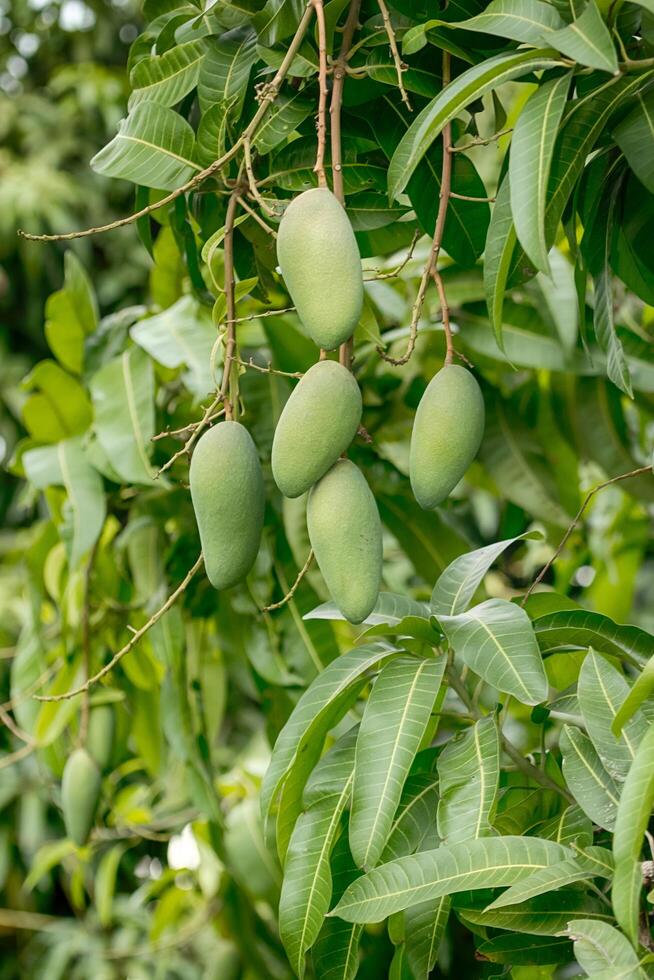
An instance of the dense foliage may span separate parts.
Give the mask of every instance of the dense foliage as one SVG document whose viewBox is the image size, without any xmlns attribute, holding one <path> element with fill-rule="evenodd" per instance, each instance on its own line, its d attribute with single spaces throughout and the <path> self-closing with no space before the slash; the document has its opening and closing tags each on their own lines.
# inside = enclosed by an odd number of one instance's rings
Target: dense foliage
<svg viewBox="0 0 654 980">
<path fill-rule="evenodd" d="M 416 0 L 265 1 L 207 6 L 145 0 L 143 29 L 130 47 L 128 112 L 81 180 L 96 203 L 87 217 L 76 183 L 47 190 L 70 159 L 52 136 L 45 186 L 24 207 L 14 191 L 9 226 L 71 242 L 3 244 L 15 293 L 10 336 L 26 361 L 31 350 L 48 352 L 2 394 L 12 418 L 3 430 L 13 452 L 1 593 L 0 976 L 288 978 L 475 976 L 636 978 L 654 975 L 649 817 L 654 804 L 653 546 L 654 316 L 654 6 L 640 3 L 449 0 L 441 6 Z M 305 496 L 284 499 L 275 486 L 270 463 L 274 428 L 294 384 L 321 356 L 294 309 L 275 255 L 279 220 L 294 195 L 325 181 L 344 202 L 364 264 L 364 314 L 337 357 L 352 370 L 363 396 L 363 423 L 347 453 L 374 493 L 384 532 L 383 592 L 362 627 L 345 622 L 309 552 Z M 261 547 L 245 584 L 217 592 L 206 578 L 189 490 L 189 458 L 200 438 L 226 412 L 250 431 L 263 469 L 267 501 Z M 416 408 L 433 374 L 455 356 L 470 364 L 482 388 L 487 421 L 479 455 L 446 503 L 424 512 L 411 493 L 409 447 Z M 18 340 L 24 281 L 44 285 L 63 257 L 62 280 L 45 302 L 37 340 Z M 97 105 L 113 128 L 122 94 L 91 73 Z M 15 102 L 3 168 L 19 168 L 24 135 Z M 107 198 L 125 185 L 135 185 L 134 212 L 112 221 Z M 36 186 L 22 171 L 11 186 Z"/>
</svg>

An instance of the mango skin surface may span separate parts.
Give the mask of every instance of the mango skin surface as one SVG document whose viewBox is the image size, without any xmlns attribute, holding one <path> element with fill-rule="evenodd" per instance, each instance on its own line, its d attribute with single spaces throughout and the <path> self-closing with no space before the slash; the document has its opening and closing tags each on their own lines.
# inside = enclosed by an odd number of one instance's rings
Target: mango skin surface
<svg viewBox="0 0 654 980">
<path fill-rule="evenodd" d="M 69 757 L 65 765 L 62 778 L 62 807 L 67 836 L 79 847 L 84 846 L 88 838 L 94 820 L 100 794 L 101 774 L 97 765 L 87 750 L 79 747 Z"/>
<path fill-rule="evenodd" d="M 300 319 L 309 335 L 319 347 L 330 350 L 337 347 L 351 336 L 360 319 L 363 301 L 363 279 L 360 255 L 352 227 L 345 211 L 335 196 L 326 188 L 314 188 L 298 195 L 287 208 L 280 224 L 277 241 L 277 255 L 282 274 Z"/>
<path fill-rule="evenodd" d="M 363 622 L 373 609 L 377 601 L 381 582 L 382 566 L 382 529 L 375 499 L 363 475 L 350 460 L 339 460 L 310 491 L 307 508 L 307 521 L 310 540 L 320 569 L 333 600 L 346 619 L 355 624 Z"/>
<path fill-rule="evenodd" d="M 223 420 L 202 435 L 193 452 L 190 468 L 190 485 L 192 501 L 201 541 L 206 573 L 212 585 L 218 590 L 228 589 L 244 579 L 254 564 L 259 547 L 264 518 L 265 496 L 263 476 L 255 445 L 248 431 L 239 422 Z"/>
<path fill-rule="evenodd" d="M 291 498 L 300 496 L 325 474 L 352 442 L 361 420 L 362 400 L 358 384 L 349 370 L 335 361 L 323 360 L 313 365 L 299 382 L 286 403 L 278 422 L 273 440 L 271 461 L 274 479 L 281 492 Z"/>
<path fill-rule="evenodd" d="M 433 377 L 424 393 L 417 409 L 413 427 L 410 451 L 410 481 L 415 498 L 423 509 L 430 510 L 442 503 L 463 477 L 477 453 L 483 436 L 485 415 L 484 402 L 480 387 L 471 372 L 459 365 L 446 365 Z"/>
</svg>

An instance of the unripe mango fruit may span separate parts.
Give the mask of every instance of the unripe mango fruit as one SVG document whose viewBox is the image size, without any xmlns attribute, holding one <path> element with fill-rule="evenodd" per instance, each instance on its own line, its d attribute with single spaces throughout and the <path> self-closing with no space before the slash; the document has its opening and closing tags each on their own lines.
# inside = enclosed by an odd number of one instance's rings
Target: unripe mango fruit
<svg viewBox="0 0 654 980">
<path fill-rule="evenodd" d="M 206 573 L 212 585 L 219 590 L 228 589 L 244 579 L 255 562 L 262 532 L 265 501 L 264 480 L 255 445 L 249 433 L 239 422 L 223 420 L 200 437 L 193 454 L 190 467 L 190 490 L 201 541 Z"/>
<path fill-rule="evenodd" d="M 314 188 L 299 194 L 287 208 L 280 224 L 277 240 L 277 258 L 288 290 L 304 327 L 317 345 L 328 350 L 337 347 L 352 335 L 361 315 L 363 300 L 363 281 L 360 255 L 354 233 L 345 211 L 335 196 L 326 188 Z"/>
<path fill-rule="evenodd" d="M 62 779 L 62 809 L 67 835 L 75 844 L 81 847 L 86 843 L 94 820 L 100 794 L 101 780 L 101 773 L 96 763 L 85 748 L 77 748 L 69 757 L 64 768 Z"/>
<path fill-rule="evenodd" d="M 115 719 L 113 707 L 108 703 L 91 707 L 86 743 L 86 749 L 102 772 L 108 765 L 112 754 L 115 729 Z"/>
<path fill-rule="evenodd" d="M 307 508 L 307 521 L 310 540 L 319 566 L 334 602 L 346 619 L 355 624 L 364 621 L 376 604 L 380 588 L 382 568 L 382 530 L 375 499 L 363 475 L 351 461 L 344 459 L 338 461 L 310 491 Z"/>
<path fill-rule="evenodd" d="M 272 471 L 276 484 L 284 495 L 290 498 L 300 496 L 325 474 L 352 442 L 361 420 L 362 406 L 361 392 L 350 370 L 335 361 L 323 360 L 314 364 L 305 374 L 288 399 L 277 424 L 272 447 Z"/>
<path fill-rule="evenodd" d="M 483 435 L 485 414 L 482 392 L 473 375 L 464 367 L 457 365 L 446 365 L 432 379 L 422 397 L 415 415 L 410 448 L 410 481 L 415 498 L 423 509 L 432 509 L 442 502 L 462 478 L 476 455 Z"/>
</svg>

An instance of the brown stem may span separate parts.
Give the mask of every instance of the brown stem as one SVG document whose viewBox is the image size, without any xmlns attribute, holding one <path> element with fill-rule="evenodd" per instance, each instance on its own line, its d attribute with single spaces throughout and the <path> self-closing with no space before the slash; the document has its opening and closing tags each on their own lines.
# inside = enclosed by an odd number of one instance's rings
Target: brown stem
<svg viewBox="0 0 654 980">
<path fill-rule="evenodd" d="M 236 156 L 246 140 L 251 140 L 265 116 L 271 104 L 275 101 L 280 87 L 288 72 L 301 44 L 313 14 L 313 5 L 308 4 L 280 67 L 271 81 L 263 87 L 259 108 L 237 142 L 221 157 L 181 186 L 159 201 L 147 206 L 132 214 L 104 225 L 91 228 L 85 230 L 53 235 L 34 235 L 19 229 L 17 235 L 33 241 L 59 241 L 70 240 L 108 231 L 130 224 L 171 203 L 182 195 L 192 190 L 217 173 Z"/>
<path fill-rule="evenodd" d="M 237 384 L 232 384 L 232 369 L 236 355 L 235 298 L 234 294 L 235 282 L 233 248 L 234 221 L 238 205 L 238 194 L 235 190 L 230 197 L 228 204 L 225 223 L 224 250 L 224 288 L 226 303 L 226 328 L 225 351 L 222 382 L 220 392 L 224 400 L 226 420 L 231 420 L 234 416 L 234 406 L 238 399 L 238 391 Z"/>
<path fill-rule="evenodd" d="M 442 321 L 446 342 L 446 351 L 444 364 L 448 365 L 452 363 L 454 352 L 452 334 L 450 320 L 450 312 L 443 280 L 439 271 L 435 268 L 432 268 L 432 275 L 438 291 L 441 308 Z"/>
<path fill-rule="evenodd" d="M 513 128 L 511 127 L 495 133 L 488 137 L 473 137 L 464 145 L 458 147 L 454 146 L 450 147 L 449 153 L 464 152 L 476 146 L 484 146 L 500 139 L 500 138 L 513 132 Z"/>
<path fill-rule="evenodd" d="M 377 0 L 378 5 L 383 19 L 384 26 L 388 39 L 397 75 L 398 85 L 402 100 L 409 111 L 413 111 L 410 101 L 403 82 L 403 72 L 408 68 L 402 61 L 399 54 L 395 33 L 391 21 L 388 9 L 384 0 Z"/>
<path fill-rule="evenodd" d="M 327 129 L 326 124 L 328 90 L 327 81 L 327 51 L 326 30 L 323 0 L 312 0 L 312 4 L 315 9 L 318 31 L 319 67 L 319 95 L 317 125 L 317 150 L 314 171 L 318 177 L 318 183 L 320 187 L 328 187 L 325 168 L 326 134 Z"/>
<path fill-rule="evenodd" d="M 248 204 L 243 197 L 238 196 L 238 202 L 242 209 L 248 213 L 259 225 L 265 232 L 275 239 L 277 238 L 277 232 L 264 221 Z M 274 212 L 268 208 L 268 213 L 272 216 L 274 216 Z M 261 206 L 264 207 L 263 199 L 261 199 Z"/>
<path fill-rule="evenodd" d="M 540 583 L 559 556 L 595 494 L 612 485 L 627 479 L 647 474 L 652 474 L 652 466 L 643 466 L 612 478 L 597 485 L 588 492 L 573 520 L 565 532 L 554 553 L 533 581 L 521 602 L 521 606 L 524 606 L 536 587 Z"/>
<path fill-rule="evenodd" d="M 250 139 L 245 139 L 243 143 L 244 155 L 244 162 L 248 185 L 251 194 L 264 213 L 271 217 L 275 216 L 275 212 L 265 201 L 259 192 L 253 169 Z M 267 225 L 263 224 L 266 230 L 270 231 Z M 249 212 L 258 219 L 254 212 Z"/>
<path fill-rule="evenodd" d="M 460 194 L 450 190 L 450 198 L 464 201 L 488 203 L 494 203 L 496 199 L 495 197 L 483 197 Z"/>
<path fill-rule="evenodd" d="M 419 231 L 415 231 L 407 253 L 403 260 L 393 269 L 387 272 L 381 272 L 377 269 L 375 275 L 363 281 L 380 281 L 397 277 L 411 260 L 416 245 L 421 236 Z M 366 270 L 369 271 L 375 271 L 375 270 Z"/>
<path fill-rule="evenodd" d="M 294 583 L 284 597 L 279 601 L 263 608 L 261 613 L 267 613 L 282 607 L 291 600 L 309 569 L 314 557 L 314 551 L 311 549 L 304 565 L 300 571 Z"/>
<path fill-rule="evenodd" d="M 408 362 L 415 348 L 418 332 L 418 326 L 429 282 L 437 268 L 451 191 L 452 157 L 449 151 L 451 146 L 451 125 L 449 122 L 443 129 L 443 156 L 438 210 L 436 218 L 434 235 L 428 259 L 423 271 L 412 313 L 409 338 L 405 352 L 400 358 L 394 358 L 386 354 L 382 348 L 378 346 L 377 351 L 384 360 L 395 366 L 400 366 Z M 443 89 L 450 83 L 450 54 L 443 50 L 442 59 L 442 77 Z"/>
<path fill-rule="evenodd" d="M 300 379 L 304 376 L 302 372 L 287 372 L 273 368 L 271 362 L 266 366 L 258 365 L 251 356 L 247 362 L 237 357 L 235 363 L 247 369 L 253 369 L 261 373 L 270 374 L 289 378 Z"/>
<path fill-rule="evenodd" d="M 46 702 L 57 702 L 69 699 L 85 692 L 96 683 L 109 674 L 124 656 L 128 654 L 145 633 L 155 625 L 185 591 L 192 579 L 203 563 L 203 557 L 201 553 L 180 584 L 168 597 L 163 604 L 142 627 L 134 632 L 131 638 L 112 658 L 104 667 L 78 687 L 61 694 L 45 696 L 35 695 L 36 700 Z"/>
</svg>

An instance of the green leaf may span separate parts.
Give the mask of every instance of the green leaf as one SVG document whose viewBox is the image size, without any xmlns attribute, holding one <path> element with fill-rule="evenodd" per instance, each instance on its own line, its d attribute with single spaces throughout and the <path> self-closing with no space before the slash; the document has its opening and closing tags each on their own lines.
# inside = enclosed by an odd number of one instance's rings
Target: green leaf
<svg viewBox="0 0 654 980">
<path fill-rule="evenodd" d="M 304 788 L 303 797 L 303 805 L 307 808 L 313 807 L 328 797 L 332 797 L 340 794 L 353 773 L 356 743 L 358 734 L 358 725 L 354 725 L 351 729 L 338 739 L 319 761 L 311 773 Z"/>
<path fill-rule="evenodd" d="M 580 672 L 578 684 L 578 698 L 586 729 L 603 763 L 610 775 L 619 780 L 625 778 L 635 757 L 638 746 L 647 729 L 647 721 L 640 711 L 624 726 L 620 735 L 616 738 L 611 729 L 620 704 L 624 701 L 629 689 L 626 681 L 622 674 L 604 658 L 591 650 L 585 659 Z"/>
<path fill-rule="evenodd" d="M 67 547 L 70 569 L 76 569 L 81 560 L 91 549 L 100 535 L 106 514 L 106 504 L 101 476 L 89 463 L 82 449 L 81 441 L 76 438 L 60 442 L 55 446 L 42 447 L 27 451 L 22 458 L 27 478 L 40 490 L 53 485 L 65 486 L 67 496 L 67 503 L 64 513 L 64 523 L 59 530 Z"/>
<path fill-rule="evenodd" d="M 250 27 L 234 29 L 212 39 L 202 63 L 198 81 L 198 96 L 201 109 L 203 113 L 216 103 L 229 103 L 229 115 L 234 121 L 240 117 L 244 102 L 251 70 L 257 59 L 256 45 L 257 37 Z"/>
<path fill-rule="evenodd" d="M 460 111 L 487 92 L 506 82 L 538 69 L 554 67 L 560 63 L 548 50 L 514 52 L 495 56 L 469 69 L 455 79 L 420 112 L 398 145 L 392 158 L 388 173 L 389 196 L 393 200 L 403 191 L 421 159 L 447 123 L 456 117 Z"/>
<path fill-rule="evenodd" d="M 525 966 L 539 966 L 563 963 L 569 963 L 571 958 L 571 945 L 566 939 L 554 939 L 544 936 L 505 933 L 488 940 L 482 941 L 477 947 L 477 953 L 483 960 L 514 967 Z"/>
<path fill-rule="evenodd" d="M 625 156 L 631 168 L 641 182 L 650 192 L 654 194 L 654 92 L 637 93 L 635 108 L 613 129 L 613 137 Z"/>
<path fill-rule="evenodd" d="M 489 569 L 501 554 L 518 540 L 536 540 L 540 538 L 539 532 L 526 532 L 520 535 L 481 548 L 458 557 L 441 573 L 434 587 L 431 598 L 431 610 L 434 615 L 455 615 L 465 610 Z"/>
<path fill-rule="evenodd" d="M 419 854 L 398 859 L 371 871 L 351 884 L 331 914 L 352 922 L 372 923 L 380 921 L 390 915 L 421 902 L 472 889 L 497 887 L 514 884 L 539 869 L 562 860 L 566 855 L 566 849 L 552 842 L 533 838 L 509 836 L 493 838 L 482 838 L 423 852 Z"/>
<path fill-rule="evenodd" d="M 504 297 L 517 237 L 511 207 L 511 193 L 508 173 L 500 184 L 488 229 L 485 248 L 483 273 L 487 307 L 490 322 L 498 347 L 504 352 L 503 323 Z"/>
<path fill-rule="evenodd" d="M 610 33 L 594 0 L 589 0 L 580 16 L 567 26 L 547 35 L 547 43 L 580 64 L 614 74 L 618 72 L 617 57 Z"/>
<path fill-rule="evenodd" d="M 539 895 L 555 890 L 579 881 L 589 880 L 595 877 L 611 879 L 613 872 L 613 862 L 611 852 L 602 847 L 589 847 L 586 851 L 580 852 L 574 856 L 536 872 L 529 877 L 507 889 L 487 907 L 487 910 L 496 909 L 519 904 Z"/>
<path fill-rule="evenodd" d="M 582 609 L 562 609 L 534 619 L 533 626 L 542 652 L 571 649 L 583 650 L 591 646 L 596 650 L 625 660 L 635 666 L 642 666 L 654 653 L 654 637 L 636 626 L 617 624 L 607 616 Z"/>
<path fill-rule="evenodd" d="M 126 483 L 151 484 L 155 475 L 149 461 L 151 439 L 155 433 L 154 402 L 154 375 L 152 363 L 144 351 L 137 348 L 129 348 L 119 357 L 104 365 L 92 378 L 90 384 L 95 414 L 95 429 L 99 442 L 118 474 Z"/>
<path fill-rule="evenodd" d="M 224 155 L 227 141 L 230 102 L 222 101 L 211 105 L 201 117 L 197 132 L 196 147 L 197 159 L 201 166 L 207 167 Z"/>
<path fill-rule="evenodd" d="M 259 153 L 263 155 L 268 153 L 285 140 L 292 136 L 294 132 L 301 124 L 314 110 L 314 104 L 302 93 L 296 92 L 290 96 L 280 96 L 273 104 L 264 121 L 257 130 L 253 143 Z"/>
<path fill-rule="evenodd" d="M 430 612 L 428 604 L 416 601 L 407 596 L 394 593 L 381 592 L 374 609 L 363 623 L 368 626 L 387 625 L 398 625 L 407 617 L 428 619 Z M 318 606 L 304 616 L 306 620 L 323 619 L 345 621 L 345 618 L 333 602 L 329 601 Z"/>
<path fill-rule="evenodd" d="M 22 388 L 35 392 L 26 399 L 22 406 L 23 421 L 31 436 L 37 441 L 47 443 L 55 443 L 86 431 L 92 421 L 92 408 L 85 390 L 80 382 L 53 361 L 46 360 L 38 362 L 22 383 Z"/>
<path fill-rule="evenodd" d="M 514 604 L 502 599 L 490 599 L 459 615 L 439 617 L 439 622 L 456 654 L 460 656 L 467 666 L 499 691 L 511 694 L 524 704 L 538 704 L 547 698 L 547 681 L 537 642 L 527 612 Z"/>
<path fill-rule="evenodd" d="M 129 100 L 129 108 L 130 112 L 138 105 L 145 101 L 168 107 L 174 106 L 184 98 L 197 84 L 201 64 L 207 48 L 205 41 L 191 41 L 172 47 L 161 55 L 154 55 L 141 59 L 132 70 L 130 76 L 130 83 L 133 90 Z"/>
<path fill-rule="evenodd" d="M 446 661 L 442 658 L 418 662 L 413 658 L 399 658 L 382 668 L 367 701 L 357 740 L 352 805 L 349 828 L 350 850 L 355 861 L 360 867 L 368 868 L 376 864 L 388 839 L 407 775 L 425 732 L 443 677 Z"/>
<path fill-rule="evenodd" d="M 448 26 L 511 39 L 536 46 L 549 42 L 549 35 L 563 26 L 564 22 L 551 4 L 537 0 L 493 0 L 483 12 L 467 20 L 453 23 Z"/>
<path fill-rule="evenodd" d="M 169 368 L 178 368 L 184 365 L 189 369 L 184 382 L 197 397 L 203 397 L 215 388 L 210 369 L 210 355 L 216 339 L 216 330 L 213 324 L 210 311 L 190 295 L 186 295 L 162 312 L 140 321 L 131 328 L 130 335 L 135 343 L 161 364 Z"/>
<path fill-rule="evenodd" d="M 537 896 L 517 906 L 493 910 L 478 908 L 476 901 L 454 902 L 457 912 L 464 922 L 484 928 L 505 929 L 523 933 L 554 936 L 559 935 L 565 928 L 570 919 L 579 916 L 608 921 L 612 918 L 606 905 L 594 897 L 580 890 L 558 891 L 555 902 L 550 895 Z"/>
<path fill-rule="evenodd" d="M 497 722 L 493 715 L 479 721 L 472 727 L 456 735 L 448 741 L 438 759 L 439 791 L 440 795 L 437 814 L 438 832 L 444 843 L 451 844 L 492 834 L 491 824 L 496 806 L 499 787 L 500 763 L 500 746 Z"/>
<path fill-rule="evenodd" d="M 632 398 L 633 392 L 630 372 L 622 344 L 617 334 L 614 319 L 614 304 L 611 269 L 610 265 L 617 194 L 614 190 L 610 193 L 608 201 L 600 204 L 601 219 L 596 232 L 599 239 L 597 251 L 598 269 L 593 278 L 594 292 L 593 323 L 597 340 L 607 359 L 607 375 L 614 384 Z"/>
<path fill-rule="evenodd" d="M 384 863 L 410 854 L 419 849 L 425 837 L 433 827 L 438 797 L 438 777 L 432 773 L 415 772 L 408 776 L 398 810 L 390 829 L 387 842 L 379 862 Z"/>
<path fill-rule="evenodd" d="M 301 809 L 302 792 L 309 774 L 320 757 L 325 735 L 343 716 L 355 701 L 370 672 L 398 653 L 397 649 L 385 643 L 378 642 L 354 649 L 329 664 L 301 697 L 286 724 L 278 736 L 267 772 L 262 783 L 261 804 L 264 817 L 269 820 L 274 803 L 280 812 L 278 819 L 278 837 L 281 842 L 281 853 L 285 852 L 292 827 Z"/>
<path fill-rule="evenodd" d="M 100 925 L 106 928 L 111 925 L 114 895 L 116 887 L 116 880 L 119 866 L 125 849 L 124 845 L 120 844 L 112 847 L 104 854 L 98 866 L 94 882 L 94 895 L 98 918 Z"/>
<path fill-rule="evenodd" d="M 620 735 L 625 724 L 631 719 L 642 704 L 648 700 L 654 691 L 654 655 L 646 665 L 642 673 L 638 676 L 618 710 L 612 724 L 612 731 L 615 736 Z"/>
<path fill-rule="evenodd" d="M 571 72 L 551 80 L 538 88 L 528 101 L 519 116 L 512 136 L 509 166 L 511 209 L 517 236 L 531 262 L 543 272 L 549 273 L 548 248 L 545 233 L 545 220 L 546 198 L 555 141 L 566 104 L 571 78 Z"/>
<path fill-rule="evenodd" d="M 568 923 L 566 933 L 574 940 L 574 951 L 577 962 L 590 977 L 598 976 L 602 971 L 610 970 L 613 977 L 623 977 L 627 980 L 634 980 L 647 975 L 639 967 L 638 957 L 626 938 L 610 924 L 587 919 L 574 919 Z"/>
<path fill-rule="evenodd" d="M 616 871 L 612 894 L 614 912 L 619 923 L 635 945 L 638 941 L 638 920 L 639 898 L 642 885 L 640 870 L 640 858 L 645 834 L 654 805 L 654 726 L 650 726 L 640 743 L 624 784 L 618 807 L 613 840 L 613 849 Z"/>
<path fill-rule="evenodd" d="M 440 946 L 449 917 L 451 902 L 449 896 L 442 896 L 434 900 L 422 903 L 404 911 L 405 952 L 413 977 L 417 980 L 427 980 L 437 961 Z"/>
<path fill-rule="evenodd" d="M 45 324 L 44 328 L 46 339 L 51 349 L 64 368 L 77 373 L 81 373 L 83 365 L 85 337 L 95 331 L 98 321 L 98 309 L 97 300 L 90 280 L 84 268 L 74 252 L 67 250 L 64 256 L 64 286 L 49 296 L 45 308 Z"/>
<path fill-rule="evenodd" d="M 562 768 L 564 777 L 578 804 L 591 819 L 601 827 L 612 831 L 614 827 L 620 794 L 618 785 L 605 769 L 591 741 L 580 730 L 564 724 L 559 741 L 563 761 Z"/>
<path fill-rule="evenodd" d="M 305 974 L 305 956 L 319 935 L 324 918 L 328 910 L 332 891 L 330 856 L 340 825 L 340 819 L 350 795 L 354 773 L 350 773 L 341 792 L 317 802 L 299 817 L 290 840 L 284 870 L 284 877 L 279 907 L 279 919 L 280 935 L 292 966 L 299 978 Z"/>
<path fill-rule="evenodd" d="M 147 187 L 164 190 L 175 190 L 202 168 L 196 161 L 195 135 L 189 123 L 173 110 L 152 102 L 141 102 L 119 125 L 118 134 L 90 161 L 95 172 L 111 177 L 124 179 Z"/>
<path fill-rule="evenodd" d="M 359 942 L 363 926 L 347 923 L 337 918 L 325 918 L 321 931 L 312 951 L 312 959 L 316 976 L 324 980 L 354 980 L 359 968 Z M 360 873 L 353 860 L 349 851 L 347 833 L 344 833 L 337 842 L 332 853 L 331 868 L 334 900 L 339 900 L 347 887 Z"/>
</svg>

